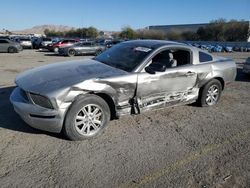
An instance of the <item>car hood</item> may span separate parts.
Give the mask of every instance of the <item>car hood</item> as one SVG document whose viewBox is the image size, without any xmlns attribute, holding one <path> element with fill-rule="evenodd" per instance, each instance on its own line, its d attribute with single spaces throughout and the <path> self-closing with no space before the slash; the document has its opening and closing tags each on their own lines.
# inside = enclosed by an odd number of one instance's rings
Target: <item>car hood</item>
<svg viewBox="0 0 250 188">
<path fill-rule="evenodd" d="M 88 59 L 90 60 L 82 60 L 56 63 L 28 70 L 22 73 L 17 76 L 15 81 L 18 86 L 27 91 L 43 95 L 47 95 L 48 93 L 74 86 L 74 85 L 90 79 L 99 79 L 129 74 L 126 72 L 109 66 L 94 60 Z"/>
</svg>

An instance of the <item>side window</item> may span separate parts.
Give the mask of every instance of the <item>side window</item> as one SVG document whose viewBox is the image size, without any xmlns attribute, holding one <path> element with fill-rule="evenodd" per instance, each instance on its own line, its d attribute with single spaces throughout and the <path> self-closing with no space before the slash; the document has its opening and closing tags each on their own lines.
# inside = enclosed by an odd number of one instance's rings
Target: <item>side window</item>
<svg viewBox="0 0 250 188">
<path fill-rule="evenodd" d="M 61 43 L 65 44 L 69 42 L 68 40 L 65 40 Z"/>
<path fill-rule="evenodd" d="M 164 72 L 167 68 L 171 68 L 171 67 L 175 66 L 173 58 L 173 54 L 168 50 L 164 50 L 166 51 L 163 51 L 159 53 L 152 58 L 152 62 L 151 63 L 148 67 L 153 71 L 160 72 Z"/>
<path fill-rule="evenodd" d="M 189 50 L 181 49 L 169 49 L 158 53 L 154 58 L 153 56 L 152 62 L 149 66 L 153 68 L 153 69 L 155 68 L 161 72 L 165 71 L 168 68 L 180 67 L 181 66 L 191 64 L 191 54 Z"/>
<path fill-rule="evenodd" d="M 173 52 L 173 58 L 175 61 L 177 67 L 184 66 L 182 65 L 187 65 L 192 63 L 191 60 L 191 52 L 189 50 L 179 49 L 173 49 L 172 52 L 173 50 L 172 54 Z"/>
<path fill-rule="evenodd" d="M 8 41 L 4 40 L 0 40 L 0 43 L 4 44 L 2 43 L 8 43 Z"/>
<path fill-rule="evenodd" d="M 199 52 L 199 60 L 201 63 L 204 62 L 208 62 L 213 60 L 212 56 L 208 54 L 203 52 Z"/>
<path fill-rule="evenodd" d="M 83 43 L 83 46 L 91 46 L 91 43 L 87 42 Z"/>
</svg>

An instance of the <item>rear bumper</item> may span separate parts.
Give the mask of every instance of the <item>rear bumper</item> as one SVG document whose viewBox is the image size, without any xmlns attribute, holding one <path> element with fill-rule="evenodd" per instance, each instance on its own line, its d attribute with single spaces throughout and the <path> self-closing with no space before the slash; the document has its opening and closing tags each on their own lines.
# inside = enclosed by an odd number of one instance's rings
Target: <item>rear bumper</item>
<svg viewBox="0 0 250 188">
<path fill-rule="evenodd" d="M 49 109 L 44 108 L 31 103 L 27 101 L 21 96 L 20 92 L 20 88 L 16 87 L 13 91 L 10 97 L 10 100 L 13 105 L 14 109 L 19 116 L 29 125 L 34 128 L 51 132 L 57 133 L 61 132 L 63 124 L 64 116 L 64 111 L 60 111 Z"/>
<path fill-rule="evenodd" d="M 31 44 L 21 44 L 22 48 L 32 48 L 34 46 Z"/>
</svg>

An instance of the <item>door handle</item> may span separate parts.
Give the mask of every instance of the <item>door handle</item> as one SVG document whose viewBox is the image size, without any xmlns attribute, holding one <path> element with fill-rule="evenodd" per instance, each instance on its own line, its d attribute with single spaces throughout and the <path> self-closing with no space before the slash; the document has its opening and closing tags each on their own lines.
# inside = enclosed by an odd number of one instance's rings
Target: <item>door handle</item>
<svg viewBox="0 0 250 188">
<path fill-rule="evenodd" d="M 188 76 L 192 76 L 196 73 L 195 72 L 189 71 L 184 75 Z"/>
</svg>

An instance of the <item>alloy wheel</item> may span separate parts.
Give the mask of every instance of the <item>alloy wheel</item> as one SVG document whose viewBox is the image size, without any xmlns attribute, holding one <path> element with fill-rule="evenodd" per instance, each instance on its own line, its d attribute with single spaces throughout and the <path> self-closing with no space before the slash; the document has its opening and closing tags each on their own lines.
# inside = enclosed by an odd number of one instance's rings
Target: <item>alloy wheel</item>
<svg viewBox="0 0 250 188">
<path fill-rule="evenodd" d="M 93 104 L 89 104 L 85 106 L 77 113 L 77 114 L 75 118 L 75 127 L 78 133 L 85 136 L 91 136 L 95 134 L 102 128 L 103 122 L 103 114 L 102 109 L 97 105 Z"/>
</svg>

